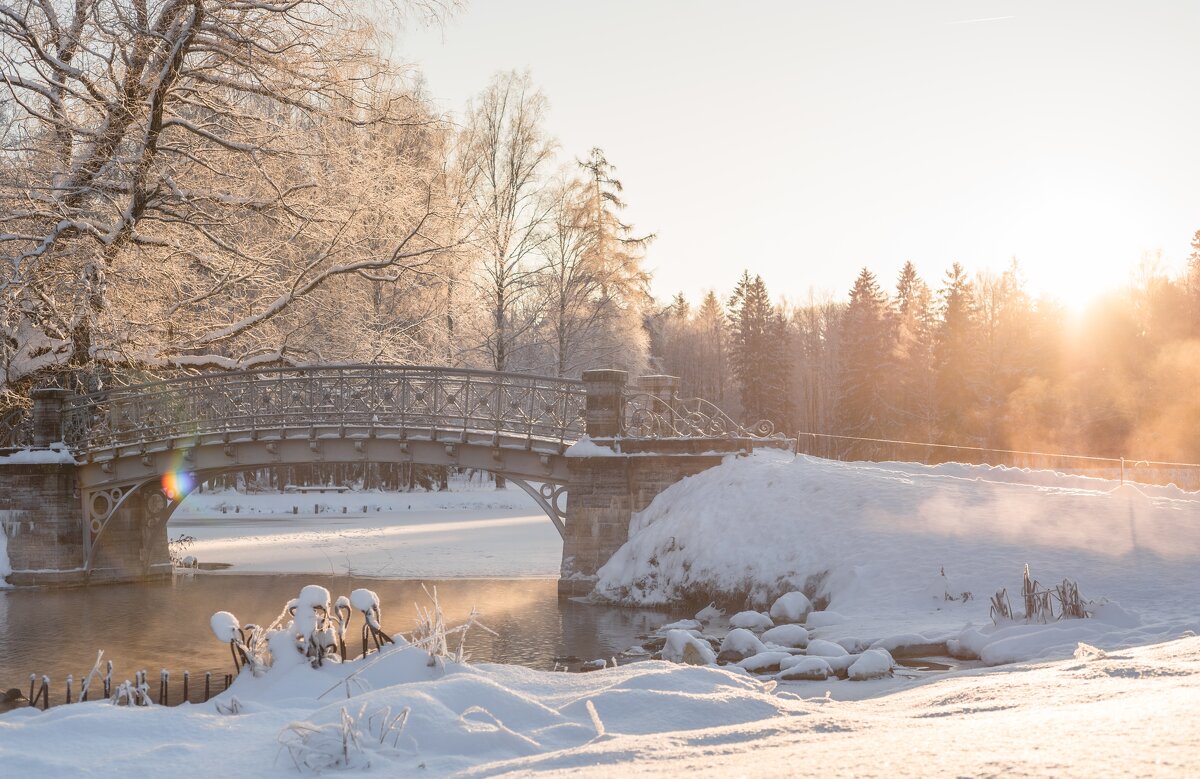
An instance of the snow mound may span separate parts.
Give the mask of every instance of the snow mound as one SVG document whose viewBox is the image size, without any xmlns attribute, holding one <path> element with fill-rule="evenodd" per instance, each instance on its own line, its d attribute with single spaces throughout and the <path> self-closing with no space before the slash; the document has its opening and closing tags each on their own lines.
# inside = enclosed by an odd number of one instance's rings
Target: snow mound
<svg viewBox="0 0 1200 779">
<path fill-rule="evenodd" d="M 895 664 L 893 659 L 889 653 L 882 649 L 869 649 L 860 655 L 848 668 L 848 677 L 852 680 L 865 680 L 879 678 L 890 675 Z"/>
<path fill-rule="evenodd" d="M 787 681 L 815 681 L 824 680 L 834 676 L 834 671 L 826 659 L 812 656 L 795 656 L 781 661 L 780 666 L 781 670 L 777 678 Z"/>
<path fill-rule="evenodd" d="M 1049 472 L 955 464 L 933 466 L 899 463 L 838 462 L 761 450 L 748 457 L 736 458 L 668 487 L 631 520 L 629 539 L 598 572 L 594 599 L 637 606 L 701 602 L 773 611 L 784 622 L 785 604 L 778 601 L 800 591 L 824 610 L 807 613 L 804 625 L 821 630 L 821 638 L 871 637 L 862 646 L 900 634 L 934 636 L 912 644 L 933 650 L 952 638 L 962 656 L 996 663 L 1069 656 L 1080 640 L 1106 650 L 1166 640 L 1200 627 L 1194 608 L 1200 597 L 1200 494 L 1167 487 L 1121 486 L 1114 481 Z M 1077 584 L 1091 618 L 1072 626 L 1027 624 L 994 628 L 990 611 L 991 597 L 1002 589 L 1019 595 L 1024 565 L 1049 586 L 1067 579 Z M 965 623 L 978 634 L 959 636 Z"/>
<path fill-rule="evenodd" d="M 775 626 L 774 622 L 766 615 L 762 613 L 754 611 L 743 611 L 736 614 L 729 619 L 729 624 L 735 628 L 743 628 L 757 632 L 761 632 Z"/>
<path fill-rule="evenodd" d="M 748 629 L 742 628 L 735 628 L 726 635 L 720 646 L 720 655 L 736 656 L 740 660 L 767 651 L 766 647 L 758 637 Z"/>
<path fill-rule="evenodd" d="M 768 630 L 761 635 L 761 640 L 765 643 L 791 648 L 803 648 L 808 644 L 809 638 L 808 631 L 803 626 L 792 624 L 784 624 Z"/>
<path fill-rule="evenodd" d="M 693 635 L 689 632 L 684 630 L 671 630 L 666 633 L 666 642 L 662 650 L 662 659 L 672 662 L 693 665 L 713 665 L 716 661 L 716 656 L 708 642 Z"/>
<path fill-rule="evenodd" d="M 803 622 L 813 607 L 811 602 L 802 592 L 792 591 L 780 596 L 772 605 L 769 612 L 770 617 L 777 623 L 794 623 Z"/>
<path fill-rule="evenodd" d="M 830 658 L 844 657 L 850 654 L 842 645 L 834 642 L 822 639 L 813 639 L 808 642 L 807 651 L 808 655 Z"/>
<path fill-rule="evenodd" d="M 747 658 L 737 663 L 738 666 L 752 672 L 759 673 L 779 668 L 781 662 L 792 657 L 791 653 L 780 651 L 765 651 Z"/>
</svg>

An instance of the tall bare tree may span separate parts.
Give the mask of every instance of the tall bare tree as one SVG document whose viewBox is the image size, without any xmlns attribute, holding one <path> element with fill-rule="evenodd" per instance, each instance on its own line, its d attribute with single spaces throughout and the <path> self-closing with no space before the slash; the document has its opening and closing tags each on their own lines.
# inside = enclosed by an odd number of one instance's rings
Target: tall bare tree
<svg viewBox="0 0 1200 779">
<path fill-rule="evenodd" d="M 537 251 L 546 237 L 543 228 L 548 212 L 548 201 L 543 195 L 544 178 L 556 146 L 542 127 L 548 104 L 543 94 L 534 87 L 529 74 L 513 72 L 499 74 L 469 106 L 458 152 L 458 167 L 473 223 L 472 240 L 480 255 L 474 282 L 477 293 L 488 314 L 480 345 L 491 367 L 500 371 L 515 368 L 514 357 L 527 344 L 526 337 L 538 322 L 526 304 L 539 268 Z"/>
</svg>

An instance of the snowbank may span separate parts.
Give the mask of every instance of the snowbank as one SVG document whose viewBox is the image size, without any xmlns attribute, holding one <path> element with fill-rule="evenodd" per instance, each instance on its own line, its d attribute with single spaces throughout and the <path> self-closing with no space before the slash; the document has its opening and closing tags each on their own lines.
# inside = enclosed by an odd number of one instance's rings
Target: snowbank
<svg viewBox="0 0 1200 779">
<path fill-rule="evenodd" d="M 599 572 L 594 598 L 630 605 L 720 602 L 731 607 L 763 608 L 784 592 L 802 590 L 823 610 L 808 615 L 808 625 L 821 627 L 821 638 L 849 638 L 863 646 L 897 633 L 918 633 L 927 642 L 956 638 L 967 622 L 984 638 L 962 637 L 975 655 L 991 644 L 990 663 L 1069 655 L 1079 640 L 1111 646 L 1163 641 L 1199 627 L 1200 578 L 1193 573 L 1200 558 L 1200 495 L 1168 487 L 1136 487 L 1094 478 L 981 466 L 843 463 L 762 451 L 749 458 L 733 459 L 667 489 L 631 522 L 630 539 Z M 1018 602 L 1025 563 L 1049 587 L 1067 578 L 1077 581 L 1096 618 L 1048 626 L 1014 626 L 1018 639 L 991 624 L 989 600 L 1002 587 Z"/>
<path fill-rule="evenodd" d="M 1200 744 L 1195 702 L 1200 694 L 1200 638 L 1191 638 L 1119 654 L 1045 664 L 1019 673 L 969 672 L 879 697 L 853 701 L 830 699 L 821 692 L 830 681 L 810 681 L 804 696 L 757 682 L 740 672 L 651 661 L 584 674 L 547 673 L 506 666 L 427 665 L 427 655 L 411 647 L 389 648 L 368 663 L 287 666 L 259 678 L 244 673 L 230 690 L 209 704 L 162 708 L 120 707 L 101 702 L 56 707 L 46 712 L 23 708 L 0 716 L 5 775 L 121 777 L 145 773 L 147 764 L 163 776 L 296 777 L 296 760 L 336 768 L 341 755 L 355 775 L 394 776 L 568 775 L 585 777 L 722 775 L 795 776 L 799 765 L 832 766 L 835 775 L 909 777 L 940 775 L 1068 775 L 1188 776 Z M 789 668 L 792 676 L 818 679 L 828 668 L 815 658 L 801 658 Z M 863 689 L 896 682 L 884 679 L 857 683 Z M 349 749 L 342 751 L 342 733 L 349 734 Z"/>
</svg>

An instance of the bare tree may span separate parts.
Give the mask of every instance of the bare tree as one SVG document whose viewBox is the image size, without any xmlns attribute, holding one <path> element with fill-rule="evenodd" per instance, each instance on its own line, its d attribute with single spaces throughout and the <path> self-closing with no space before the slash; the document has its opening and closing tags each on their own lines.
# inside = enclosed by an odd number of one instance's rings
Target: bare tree
<svg viewBox="0 0 1200 779">
<path fill-rule="evenodd" d="M 547 107 L 546 98 L 533 87 L 529 74 L 512 72 L 498 75 L 469 107 L 459 147 L 458 164 L 473 223 L 471 235 L 480 257 L 475 276 L 475 289 L 488 314 L 480 346 L 494 370 L 513 369 L 513 358 L 538 320 L 525 306 L 537 272 L 538 249 L 544 238 L 543 226 L 548 208 L 543 193 L 544 173 L 554 151 L 554 144 L 542 127 Z"/>
<path fill-rule="evenodd" d="M 75 0 L 30 0 L 0 7 L 0 80 L 8 98 L 0 138 L 0 327 L 6 392 L 57 371 L 92 376 L 97 365 L 136 367 L 236 366 L 283 359 L 324 312 L 321 299 L 334 281 L 392 283 L 429 265 L 451 242 L 443 228 L 441 162 L 426 156 L 439 146 L 423 137 L 441 124 L 377 53 L 375 24 L 351 0 Z M 438 13 L 439 3 L 421 3 L 417 11 Z"/>
</svg>

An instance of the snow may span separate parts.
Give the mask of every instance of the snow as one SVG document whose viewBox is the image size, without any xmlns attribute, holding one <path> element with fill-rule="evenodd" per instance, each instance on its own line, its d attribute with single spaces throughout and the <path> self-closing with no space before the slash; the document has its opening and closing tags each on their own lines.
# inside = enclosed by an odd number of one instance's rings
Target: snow
<svg viewBox="0 0 1200 779">
<path fill-rule="evenodd" d="M 834 672 L 827 659 L 819 657 L 798 655 L 780 661 L 780 671 L 778 678 L 784 681 L 812 681 L 823 680 L 833 676 Z"/>
<path fill-rule="evenodd" d="M 805 627 L 793 624 L 783 624 L 766 631 L 761 635 L 761 639 L 764 643 L 791 648 L 805 648 L 809 640 L 809 634 Z"/>
<path fill-rule="evenodd" d="M 663 660 L 691 665 L 713 665 L 716 661 L 716 656 L 708 642 L 695 636 L 690 632 L 683 630 L 668 630 L 666 634 L 666 642 L 662 651 Z"/>
<path fill-rule="evenodd" d="M 768 616 L 759 612 L 751 611 L 743 611 L 732 616 L 729 620 L 729 624 L 736 628 L 743 628 L 759 632 L 766 630 L 774 626 L 774 624 Z"/>
<path fill-rule="evenodd" d="M 592 598 L 629 606 L 715 601 L 726 606 L 764 608 L 786 593 L 799 591 L 824 609 L 808 614 L 804 625 L 823 639 L 863 648 L 899 635 L 918 636 L 912 645 L 945 645 L 990 664 L 1069 657 L 1080 640 L 1105 650 L 1165 641 L 1200 628 L 1195 604 L 1200 601 L 1200 493 L 1049 472 L 957 464 L 846 463 L 766 451 L 735 459 L 669 487 L 631 521 L 629 540 L 600 571 Z M 1022 619 L 1021 578 L 1025 563 L 1044 586 L 1052 587 L 1066 579 L 1076 581 L 1092 618 L 1039 624 L 992 624 L 990 598 L 1003 587 Z"/>
<path fill-rule="evenodd" d="M 524 491 L 516 488 L 497 490 L 490 487 L 440 492 L 387 493 L 373 491 L 313 494 L 242 494 L 231 490 L 189 495 L 172 516 L 167 528 L 170 538 L 185 534 L 197 539 L 187 551 L 202 563 L 230 563 L 232 573 L 324 573 L 386 578 L 557 576 L 561 563 L 562 540 L 551 521 Z"/>
<path fill-rule="evenodd" d="M 360 588 L 352 591 L 348 602 L 356 609 L 365 613 L 380 607 L 380 600 L 378 596 L 374 591 L 364 588 Z"/>
<path fill-rule="evenodd" d="M 736 628 L 727 633 L 720 646 L 720 652 L 738 656 L 741 659 L 767 651 L 766 647 L 761 640 L 746 628 Z"/>
<path fill-rule="evenodd" d="M 811 639 L 806 647 L 807 655 L 828 658 L 835 658 L 845 656 L 849 654 L 846 648 L 835 642 L 822 639 Z"/>
<path fill-rule="evenodd" d="M 213 614 L 210 620 L 210 625 L 213 632 L 217 639 L 224 642 L 228 642 L 240 638 L 240 623 L 234 615 L 229 612 L 224 611 L 220 611 Z"/>
<path fill-rule="evenodd" d="M 616 452 L 610 447 L 596 444 L 589 437 L 585 436 L 565 450 L 564 455 L 568 457 L 614 457 L 623 456 Z"/>
<path fill-rule="evenodd" d="M 0 465 L 53 464 L 75 464 L 76 460 L 66 447 L 65 443 L 57 442 L 44 449 L 23 449 L 7 455 L 0 456 Z"/>
<path fill-rule="evenodd" d="M 677 600 L 758 609 L 799 591 L 824 609 L 761 633 L 733 625 L 768 620 L 757 610 L 724 619 L 715 606 L 666 626 L 662 658 L 572 674 L 437 659 L 403 640 L 363 660 L 314 666 L 285 641 L 270 643 L 276 664 L 260 675 L 245 670 L 231 689 L 209 704 L 165 708 L 86 703 L 40 711 L 22 707 L 0 715 L 0 748 L 6 775 L 129 776 L 150 766 L 164 775 L 296 776 L 298 764 L 313 770 L 348 767 L 370 775 L 489 776 L 543 774 L 587 777 L 713 775 L 794 776 L 802 765 L 844 776 L 1017 775 L 1189 776 L 1200 751 L 1200 628 L 1195 605 L 1200 597 L 1200 496 L 1168 488 L 1138 488 L 1074 476 L 978 467 L 847 464 L 769 454 L 731 460 L 669 489 L 632 521 L 630 541 L 600 576 L 598 593 L 630 605 Z M 1091 618 L 1032 623 L 989 618 L 989 598 L 1004 586 L 1017 607 L 1024 563 L 1045 583 L 1077 578 Z M 915 672 L 892 659 L 937 649 L 982 661 L 941 672 Z M 348 532 L 323 516 L 281 521 L 284 536 L 310 520 L 318 533 Z M 720 648 L 740 663 L 716 668 L 714 653 L 699 626 L 718 635 L 729 624 Z M 294 605 L 327 605 L 329 592 L 306 587 Z M 238 619 L 218 613 L 211 624 L 218 639 L 231 635 Z M 348 599 L 360 611 L 378 606 L 375 594 L 359 590 Z M 252 545 L 269 559 L 270 543 Z M 673 552 L 657 542 L 674 535 Z"/>
<path fill-rule="evenodd" d="M 777 623 L 789 622 L 794 623 L 803 622 L 808 615 L 813 609 L 811 602 L 802 592 L 794 591 L 781 595 L 772 605 L 769 611 L 769 616 Z"/>
<path fill-rule="evenodd" d="M 869 649 L 860 655 L 850 665 L 848 669 L 848 675 L 851 680 L 868 680 L 882 677 L 890 674 L 895 664 L 893 659 L 887 651 L 882 649 Z"/>
</svg>

